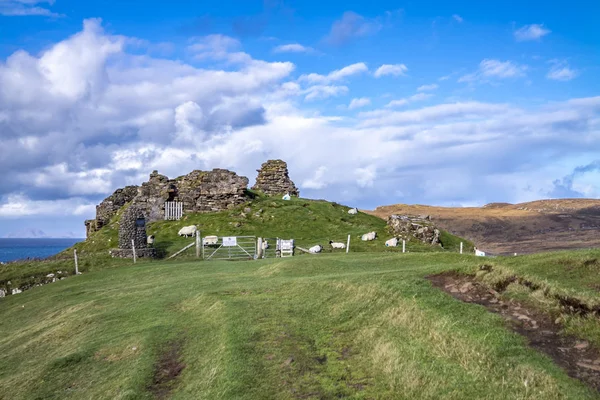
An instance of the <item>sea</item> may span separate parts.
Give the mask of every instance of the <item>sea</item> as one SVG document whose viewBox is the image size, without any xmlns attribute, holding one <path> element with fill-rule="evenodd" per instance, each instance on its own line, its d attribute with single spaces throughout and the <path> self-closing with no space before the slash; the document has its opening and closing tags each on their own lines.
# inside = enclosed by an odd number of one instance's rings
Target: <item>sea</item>
<svg viewBox="0 0 600 400">
<path fill-rule="evenodd" d="M 33 238 L 29 239 L 6 238 L 0 238 L 0 262 L 7 262 L 30 258 L 46 258 L 56 254 L 85 239 L 79 239 Z"/>
</svg>

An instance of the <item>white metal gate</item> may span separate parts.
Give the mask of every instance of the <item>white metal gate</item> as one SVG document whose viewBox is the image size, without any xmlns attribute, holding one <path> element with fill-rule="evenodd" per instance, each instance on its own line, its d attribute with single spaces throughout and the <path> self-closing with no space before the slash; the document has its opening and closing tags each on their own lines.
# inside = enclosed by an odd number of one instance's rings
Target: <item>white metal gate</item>
<svg viewBox="0 0 600 400">
<path fill-rule="evenodd" d="M 165 220 L 179 220 L 182 218 L 183 214 L 183 202 L 165 202 L 165 210 L 164 216 L 165 214 Z"/>
<path fill-rule="evenodd" d="M 243 260 L 254 259 L 257 257 L 256 238 L 255 236 L 234 236 L 232 237 L 218 237 L 216 241 L 206 241 L 204 237 L 202 240 L 202 257 L 206 260 Z"/>
<path fill-rule="evenodd" d="M 263 258 L 267 258 L 288 257 L 293 256 L 294 248 L 294 240 L 292 239 L 287 240 L 278 238 L 264 238 L 262 241 L 268 243 L 268 248 L 263 248 Z"/>
</svg>

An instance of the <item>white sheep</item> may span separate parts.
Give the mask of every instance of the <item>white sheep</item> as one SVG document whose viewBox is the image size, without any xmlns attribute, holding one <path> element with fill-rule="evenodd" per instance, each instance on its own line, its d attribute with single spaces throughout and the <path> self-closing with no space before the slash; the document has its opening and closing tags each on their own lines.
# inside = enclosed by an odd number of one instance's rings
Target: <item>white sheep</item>
<svg viewBox="0 0 600 400">
<path fill-rule="evenodd" d="M 309 252 L 312 253 L 320 253 L 322 251 L 323 247 L 320 245 L 316 245 L 314 246 L 309 248 Z"/>
<path fill-rule="evenodd" d="M 353 208 L 349 210 L 348 213 L 349 214 L 354 215 L 358 214 L 358 212 L 357 208 Z"/>
<path fill-rule="evenodd" d="M 194 237 L 197 231 L 197 227 L 193 225 L 191 226 L 187 226 L 180 229 L 178 233 L 179 236 L 183 236 L 187 237 L 189 236 Z"/>
<path fill-rule="evenodd" d="M 282 198 L 282 200 L 291 200 L 291 197 L 289 193 L 286 193 Z"/>
<path fill-rule="evenodd" d="M 269 248 L 269 245 L 267 240 L 264 240 L 262 243 L 262 249 L 265 250 Z"/>
<path fill-rule="evenodd" d="M 376 239 L 377 235 L 375 231 L 364 234 L 363 234 L 361 238 L 362 241 L 371 241 Z"/>
<path fill-rule="evenodd" d="M 397 247 L 398 245 L 398 238 L 394 237 L 395 238 L 390 239 L 385 242 L 385 246 L 388 247 Z"/>
<path fill-rule="evenodd" d="M 344 249 L 346 248 L 346 244 L 340 242 L 336 242 L 330 241 L 329 243 L 333 249 Z"/>
<path fill-rule="evenodd" d="M 218 242 L 218 236 L 207 236 L 203 238 L 203 244 L 206 245 L 216 245 Z"/>
<path fill-rule="evenodd" d="M 147 236 L 147 244 L 149 245 L 153 245 L 155 240 L 155 236 L 154 235 L 151 235 Z"/>
</svg>

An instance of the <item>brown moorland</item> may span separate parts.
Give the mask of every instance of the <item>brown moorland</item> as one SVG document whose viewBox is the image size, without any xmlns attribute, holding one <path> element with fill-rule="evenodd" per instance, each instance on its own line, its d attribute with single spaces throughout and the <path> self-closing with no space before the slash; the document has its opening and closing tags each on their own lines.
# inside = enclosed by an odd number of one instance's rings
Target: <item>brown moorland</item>
<svg viewBox="0 0 600 400">
<path fill-rule="evenodd" d="M 543 251 L 600 247 L 600 199 L 559 199 L 557 200 L 542 200 L 518 204 L 500 203 L 491 203 L 481 207 L 439 207 L 435 206 L 398 204 L 378 207 L 374 210 L 365 212 L 385 219 L 392 214 L 419 215 L 430 215 L 434 223 L 443 229 L 472 241 L 481 249 L 494 254 L 533 253 Z"/>
</svg>

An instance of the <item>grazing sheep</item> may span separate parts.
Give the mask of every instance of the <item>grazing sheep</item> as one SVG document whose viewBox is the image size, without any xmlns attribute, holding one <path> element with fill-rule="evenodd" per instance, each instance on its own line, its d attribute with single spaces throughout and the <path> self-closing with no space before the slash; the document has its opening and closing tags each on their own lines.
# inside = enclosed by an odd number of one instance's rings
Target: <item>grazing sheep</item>
<svg viewBox="0 0 600 400">
<path fill-rule="evenodd" d="M 345 249 L 346 247 L 345 243 L 337 242 L 330 241 L 329 243 L 333 249 Z"/>
<path fill-rule="evenodd" d="M 481 256 L 485 257 L 486 255 L 486 253 L 485 252 L 480 250 L 475 247 L 474 249 L 476 257 L 477 256 Z"/>
<path fill-rule="evenodd" d="M 398 238 L 393 237 L 395 238 L 390 239 L 385 242 L 385 246 L 388 247 L 397 247 L 399 242 Z"/>
<path fill-rule="evenodd" d="M 291 200 L 291 197 L 289 193 L 287 193 L 281 198 L 284 200 Z"/>
<path fill-rule="evenodd" d="M 366 234 L 363 234 L 361 238 L 362 241 L 370 241 L 375 240 L 377 236 L 376 232 L 373 231 Z"/>
<path fill-rule="evenodd" d="M 179 236 L 183 236 L 187 237 L 189 236 L 194 237 L 197 231 L 197 227 L 193 225 L 191 226 L 187 226 L 180 229 L 178 233 Z"/>
<path fill-rule="evenodd" d="M 152 246 L 153 245 L 155 240 L 155 236 L 153 235 L 149 235 L 147 238 L 147 244 Z"/>
<path fill-rule="evenodd" d="M 320 245 L 316 245 L 314 246 L 309 248 L 309 252 L 312 253 L 320 253 L 322 251 L 323 247 Z"/>
<path fill-rule="evenodd" d="M 358 212 L 357 208 L 353 208 L 349 210 L 348 213 L 349 214 L 354 215 L 358 214 Z"/>
<path fill-rule="evenodd" d="M 206 245 L 216 245 L 218 242 L 218 236 L 207 236 L 203 238 L 203 244 Z"/>
<path fill-rule="evenodd" d="M 267 240 L 264 240 L 262 243 L 262 249 L 265 250 L 269 248 L 269 245 Z"/>
</svg>

